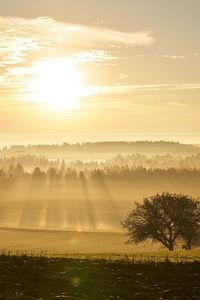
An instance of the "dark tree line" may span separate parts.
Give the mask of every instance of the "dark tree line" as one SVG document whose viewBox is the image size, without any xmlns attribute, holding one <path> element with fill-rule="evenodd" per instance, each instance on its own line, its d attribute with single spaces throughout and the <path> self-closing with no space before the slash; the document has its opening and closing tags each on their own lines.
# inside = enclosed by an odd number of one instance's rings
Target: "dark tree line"
<svg viewBox="0 0 200 300">
<path fill-rule="evenodd" d="M 173 186 L 184 186 L 190 189 L 194 189 L 198 191 L 200 182 L 200 169 L 177 169 L 173 168 L 169 169 L 148 169 L 141 167 L 127 167 L 114 166 L 102 168 L 96 168 L 92 169 L 84 168 L 77 169 L 72 167 L 68 167 L 65 163 L 59 165 L 59 167 L 50 167 L 45 171 L 38 167 L 37 167 L 31 172 L 25 171 L 23 167 L 19 164 L 15 165 L 9 165 L 8 167 L 0 169 L 0 183 L 5 180 L 20 180 L 28 178 L 32 179 L 41 178 L 50 178 L 55 179 L 59 181 L 68 180 L 73 180 L 77 181 L 80 180 L 80 174 L 89 180 L 103 178 L 107 181 L 111 181 L 132 184 L 139 184 L 158 187 L 157 186 L 158 183 L 161 187 L 167 184 Z"/>
</svg>

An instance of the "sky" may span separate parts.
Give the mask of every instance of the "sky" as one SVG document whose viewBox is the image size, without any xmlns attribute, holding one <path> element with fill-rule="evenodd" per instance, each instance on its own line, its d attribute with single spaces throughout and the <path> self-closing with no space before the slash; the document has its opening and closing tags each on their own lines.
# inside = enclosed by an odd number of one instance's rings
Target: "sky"
<svg viewBox="0 0 200 300">
<path fill-rule="evenodd" d="M 200 22 L 200 0 L 194 0 L 75 0 L 0 0 L 0 145 L 4 143 L 31 142 L 51 141 L 60 142 L 67 139 L 71 141 L 107 139 L 167 139 L 200 143 L 200 38 L 199 34 Z"/>
</svg>

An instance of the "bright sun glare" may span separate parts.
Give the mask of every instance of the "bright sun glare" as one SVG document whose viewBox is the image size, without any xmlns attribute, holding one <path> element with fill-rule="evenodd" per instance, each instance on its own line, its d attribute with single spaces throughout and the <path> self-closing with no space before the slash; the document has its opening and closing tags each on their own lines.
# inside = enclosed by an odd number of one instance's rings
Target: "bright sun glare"
<svg viewBox="0 0 200 300">
<path fill-rule="evenodd" d="M 33 67 L 37 76 L 33 78 L 30 84 L 28 89 L 32 92 L 31 98 L 35 101 L 47 104 L 50 108 L 55 109 L 62 109 L 71 108 L 76 106 L 76 97 L 80 96 L 82 88 L 79 76 L 75 68 L 75 64 L 73 60 L 69 58 L 54 58 L 52 59 L 48 59 L 44 61 L 37 62 L 37 64 Z"/>
</svg>

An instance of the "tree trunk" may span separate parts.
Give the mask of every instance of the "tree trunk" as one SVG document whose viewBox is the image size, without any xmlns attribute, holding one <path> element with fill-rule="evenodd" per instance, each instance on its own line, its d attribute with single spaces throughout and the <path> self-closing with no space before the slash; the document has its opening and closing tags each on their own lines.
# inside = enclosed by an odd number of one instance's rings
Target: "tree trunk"
<svg viewBox="0 0 200 300">
<path fill-rule="evenodd" d="M 169 251 L 173 251 L 174 250 L 173 245 L 173 244 L 174 243 L 170 242 L 168 247 Z"/>
<path fill-rule="evenodd" d="M 187 250 L 191 250 L 191 246 L 192 242 L 191 244 L 191 239 L 189 239 L 186 246 Z"/>
</svg>

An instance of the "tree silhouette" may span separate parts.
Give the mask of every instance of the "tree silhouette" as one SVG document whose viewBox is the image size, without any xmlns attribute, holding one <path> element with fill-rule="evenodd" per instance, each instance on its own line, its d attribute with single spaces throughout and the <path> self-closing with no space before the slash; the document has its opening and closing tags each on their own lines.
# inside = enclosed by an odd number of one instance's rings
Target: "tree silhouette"
<svg viewBox="0 0 200 300">
<path fill-rule="evenodd" d="M 186 241 L 187 249 L 190 249 L 198 235 L 200 219 L 200 210 L 198 206 L 199 202 L 191 198 L 191 197 L 180 194 L 163 193 L 160 195 L 158 194 L 152 197 L 144 199 L 143 204 L 136 203 L 136 208 L 131 211 L 122 223 L 124 229 L 128 230 L 129 239 L 127 243 L 139 243 L 148 239 L 159 242 L 171 251 L 173 250 L 178 239 Z"/>
<path fill-rule="evenodd" d="M 198 207 L 199 202 L 192 202 L 191 205 L 190 210 L 189 207 L 187 211 L 187 215 L 186 219 L 183 215 L 183 221 L 184 225 L 181 236 L 184 243 L 183 247 L 182 248 L 189 250 L 190 250 L 192 246 L 198 245 L 200 241 L 200 227 L 199 223 L 200 219 L 200 210 Z"/>
</svg>

